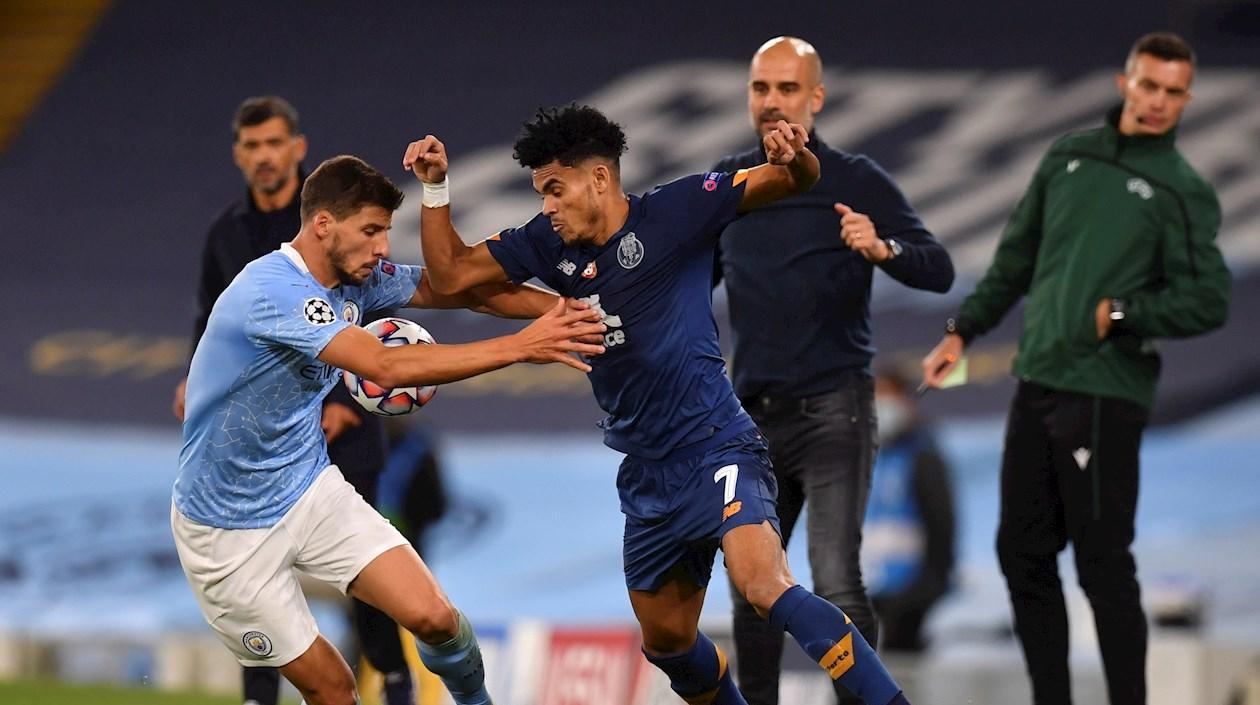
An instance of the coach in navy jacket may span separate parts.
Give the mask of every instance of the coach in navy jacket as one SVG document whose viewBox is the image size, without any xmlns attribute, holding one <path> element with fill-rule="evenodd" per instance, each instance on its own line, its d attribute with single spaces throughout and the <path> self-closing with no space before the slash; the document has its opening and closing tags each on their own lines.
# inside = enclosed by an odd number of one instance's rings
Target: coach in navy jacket
<svg viewBox="0 0 1260 705">
<path fill-rule="evenodd" d="M 721 238 L 715 280 L 725 278 L 734 337 L 733 375 L 736 392 L 767 438 L 779 485 L 778 512 L 786 544 L 806 499 L 810 507 L 807 531 L 815 592 L 843 609 L 873 646 L 877 636 L 876 620 L 862 581 L 859 564 L 861 533 L 875 451 L 871 328 L 869 306 L 873 271 L 876 266 L 906 286 L 943 293 L 950 288 L 955 274 L 948 253 L 927 230 L 888 174 L 869 158 L 830 148 L 812 131 L 813 117 L 822 107 L 821 63 L 813 46 L 796 38 L 780 37 L 763 44 L 750 65 L 749 108 L 758 135 L 780 118 L 810 128 L 810 148 L 821 161 L 821 179 L 812 190 L 749 213 L 728 225 Z M 734 625 L 740 687 L 751 705 L 775 705 L 783 636 L 766 624 L 734 589 Z M 731 171 L 765 162 L 762 150 L 752 149 L 720 160 L 713 171 Z M 835 682 L 840 702 L 860 702 Z"/>
</svg>

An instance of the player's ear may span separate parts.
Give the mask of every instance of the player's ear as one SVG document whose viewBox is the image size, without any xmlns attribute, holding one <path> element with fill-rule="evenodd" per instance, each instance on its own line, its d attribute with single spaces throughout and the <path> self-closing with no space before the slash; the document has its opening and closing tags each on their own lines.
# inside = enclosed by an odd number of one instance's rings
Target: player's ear
<svg viewBox="0 0 1260 705">
<path fill-rule="evenodd" d="M 332 227 L 334 223 L 334 219 L 330 211 L 321 209 L 316 212 L 312 220 L 313 229 L 316 235 L 319 239 L 323 239 L 329 236 Z"/>
<path fill-rule="evenodd" d="M 601 194 L 607 191 L 611 185 L 612 181 L 612 175 L 611 168 L 606 163 L 600 162 L 596 162 L 592 170 L 592 181 L 596 193 Z"/>
<path fill-rule="evenodd" d="M 304 135 L 299 134 L 294 139 L 294 144 L 296 161 L 300 162 L 304 160 L 307 154 L 308 144 Z"/>
</svg>

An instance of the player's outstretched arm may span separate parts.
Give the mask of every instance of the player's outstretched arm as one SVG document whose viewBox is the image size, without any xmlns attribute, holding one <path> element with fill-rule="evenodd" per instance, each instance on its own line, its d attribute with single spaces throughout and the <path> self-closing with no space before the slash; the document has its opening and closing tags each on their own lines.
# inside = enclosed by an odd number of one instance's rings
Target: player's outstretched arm
<svg viewBox="0 0 1260 705">
<path fill-rule="evenodd" d="M 430 270 L 426 268 L 415 293 L 408 303 L 409 307 L 427 309 L 450 309 L 463 308 L 504 318 L 525 319 L 538 318 L 555 306 L 558 295 L 529 284 L 519 285 L 507 283 L 484 284 L 450 295 L 438 293 L 432 286 Z M 588 307 L 583 303 L 573 299 L 570 304 L 577 308 Z"/>
<path fill-rule="evenodd" d="M 410 143 L 404 155 L 403 166 L 414 173 L 425 187 L 421 212 L 421 241 L 425 264 L 428 268 L 433 289 L 444 295 L 455 295 L 482 284 L 505 283 L 510 280 L 503 269 L 490 253 L 484 242 L 470 247 L 466 245 L 455 229 L 450 217 L 449 194 L 447 183 L 448 158 L 443 144 L 431 134 L 424 138 Z"/>
<path fill-rule="evenodd" d="M 818 180 L 820 173 L 820 165 L 816 156 L 805 146 L 809 139 L 807 131 L 801 125 L 780 120 L 775 129 L 766 134 L 763 141 L 768 163 L 747 170 L 747 182 L 739 208 L 740 212 L 746 212 L 791 195 L 808 191 Z"/>
<path fill-rule="evenodd" d="M 558 299 L 554 307 L 528 326 L 515 334 L 467 344 L 449 345 L 410 345 L 387 347 L 363 328 L 351 326 L 336 334 L 317 357 L 325 363 L 351 372 L 387 388 L 402 386 L 440 384 L 461 380 L 520 362 L 540 364 L 559 362 L 588 373 L 591 367 L 570 353 L 588 356 L 603 354 L 604 346 L 581 342 L 578 339 L 603 333 L 606 329 L 597 310 L 570 308 L 564 299 Z"/>
</svg>

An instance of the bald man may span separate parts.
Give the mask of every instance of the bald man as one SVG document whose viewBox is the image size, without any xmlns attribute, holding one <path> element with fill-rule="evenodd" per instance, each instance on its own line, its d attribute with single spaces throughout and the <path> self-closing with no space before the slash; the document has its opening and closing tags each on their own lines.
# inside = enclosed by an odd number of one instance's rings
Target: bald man
<svg viewBox="0 0 1260 705">
<path fill-rule="evenodd" d="M 923 224 L 887 173 L 868 157 L 829 148 L 812 127 L 826 97 L 819 54 L 806 40 L 779 36 L 763 44 L 751 60 L 748 87 L 749 115 L 759 141 L 780 120 L 803 125 L 821 165 L 821 178 L 811 190 L 751 212 L 727 225 L 721 237 L 715 281 L 725 277 L 735 338 L 733 376 L 737 394 L 768 440 L 779 488 L 778 511 L 785 545 L 806 501 L 810 505 L 807 530 L 814 591 L 844 611 L 872 645 L 877 641 L 876 623 L 859 568 L 861 532 L 876 445 L 872 363 L 873 349 L 869 308 L 872 274 L 876 266 L 906 286 L 938 292 L 949 290 L 954 274 L 950 257 Z M 734 590 L 734 626 L 740 687 L 751 705 L 776 705 L 783 634 L 760 618 L 753 607 Z M 722 159 L 712 170 L 726 173 L 766 162 L 762 150 L 754 149 Z M 859 702 L 838 680 L 835 687 L 841 703 Z"/>
</svg>

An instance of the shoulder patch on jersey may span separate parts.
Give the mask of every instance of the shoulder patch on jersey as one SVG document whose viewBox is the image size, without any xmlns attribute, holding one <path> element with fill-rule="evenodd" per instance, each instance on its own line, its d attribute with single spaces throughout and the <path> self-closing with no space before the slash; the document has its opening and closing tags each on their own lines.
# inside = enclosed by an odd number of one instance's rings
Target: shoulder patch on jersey
<svg viewBox="0 0 1260 705">
<path fill-rule="evenodd" d="M 709 172 L 704 175 L 704 179 L 702 185 L 703 189 L 711 192 L 716 190 L 718 181 L 721 175 L 719 172 Z"/>
<path fill-rule="evenodd" d="M 303 314 L 306 320 L 311 324 L 321 326 L 330 324 L 334 322 L 336 318 L 331 305 L 323 299 L 313 297 L 307 299 L 304 303 L 303 310 Z"/>
<path fill-rule="evenodd" d="M 638 266 L 644 257 L 645 249 L 642 243 L 637 238 L 632 230 L 622 238 L 618 246 L 617 256 L 619 264 L 626 269 L 632 269 Z"/>
</svg>

